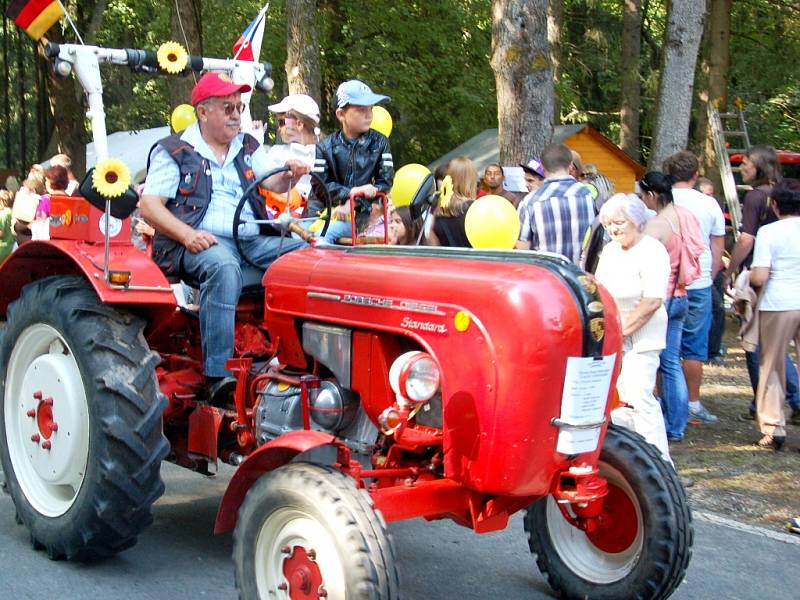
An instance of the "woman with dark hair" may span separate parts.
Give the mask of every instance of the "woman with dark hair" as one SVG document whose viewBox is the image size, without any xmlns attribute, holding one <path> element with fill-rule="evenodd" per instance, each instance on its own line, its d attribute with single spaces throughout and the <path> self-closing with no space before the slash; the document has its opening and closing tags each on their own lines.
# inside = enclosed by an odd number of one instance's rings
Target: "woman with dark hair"
<svg viewBox="0 0 800 600">
<path fill-rule="evenodd" d="M 421 225 L 419 221 L 412 218 L 409 206 L 403 206 L 399 207 L 392 207 L 390 215 L 390 243 L 396 245 L 416 245 L 419 234 L 421 230 Z"/>
<path fill-rule="evenodd" d="M 800 179 L 784 179 L 773 187 L 770 195 L 778 221 L 763 226 L 759 229 L 755 242 L 749 283 L 755 287 L 763 287 L 758 306 L 760 351 L 759 368 L 759 382 L 756 396 L 757 422 L 763 437 L 756 443 L 758 448 L 778 451 L 783 448 L 786 432 L 783 405 L 785 397 L 785 359 L 791 340 L 795 341 L 796 349 L 800 352 Z"/>
<path fill-rule="evenodd" d="M 641 197 L 647 207 L 658 214 L 647 222 L 645 232 L 661 242 L 666 247 L 670 262 L 670 272 L 665 303 L 668 317 L 666 345 L 660 356 L 661 393 L 660 398 L 665 422 L 668 441 L 679 441 L 683 438 L 688 419 L 689 401 L 688 390 L 680 359 L 682 332 L 688 309 L 688 299 L 686 287 L 698 278 L 701 272 L 699 260 L 703 247 L 699 223 L 691 212 L 674 204 L 672 194 L 673 177 L 657 171 L 647 172 L 639 182 Z"/>
<path fill-rule="evenodd" d="M 734 282 L 741 267 L 749 268 L 752 260 L 755 240 L 760 228 L 779 219 L 769 204 L 769 197 L 773 186 L 781 180 L 781 167 L 776 151 L 772 146 L 754 146 L 746 151 L 741 166 L 741 173 L 743 182 L 754 187 L 744 197 L 740 234 L 731 252 L 731 259 L 724 276 L 726 282 Z M 787 354 L 785 362 L 785 371 L 787 375 L 786 389 L 788 394 L 787 400 L 792 408 L 792 423 L 800 425 L 800 399 L 797 369 Z M 740 415 L 741 420 L 751 420 L 755 418 L 756 408 L 756 396 L 759 383 L 759 347 L 752 351 L 745 351 L 745 359 L 753 393 L 753 399 L 748 411 Z"/>
</svg>

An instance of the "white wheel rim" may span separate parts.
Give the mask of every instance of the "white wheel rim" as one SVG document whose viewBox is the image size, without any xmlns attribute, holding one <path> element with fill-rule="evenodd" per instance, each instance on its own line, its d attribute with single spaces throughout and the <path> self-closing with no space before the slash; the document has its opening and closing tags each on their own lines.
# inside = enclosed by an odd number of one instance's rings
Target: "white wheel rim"
<svg viewBox="0 0 800 600">
<path fill-rule="evenodd" d="M 344 600 L 346 591 L 344 569 L 335 541 L 328 530 L 317 519 L 306 512 L 295 508 L 280 508 L 271 513 L 264 522 L 257 536 L 254 560 L 258 594 L 260 598 L 287 599 L 291 597 L 291 588 L 280 589 L 281 584 L 288 584 L 284 576 L 283 567 L 287 555 L 284 550 L 288 548 L 303 547 L 307 552 L 313 549 L 316 554 L 316 562 L 322 575 L 323 585 L 329 600 Z"/>
<path fill-rule="evenodd" d="M 9 454 L 15 476 L 27 500 L 36 511 L 47 517 L 60 517 L 72 506 L 80 490 L 85 476 L 89 449 L 89 421 L 88 406 L 82 377 L 73 352 L 60 333 L 49 325 L 39 323 L 26 328 L 20 335 L 11 354 L 6 375 L 4 402 L 4 423 Z M 48 406 L 47 398 L 52 399 L 52 405 Z M 56 423 L 55 431 L 49 423 Z"/>
<path fill-rule="evenodd" d="M 621 473 L 603 462 L 600 469 L 601 475 L 607 479 L 608 483 L 616 486 L 628 496 L 636 511 L 637 529 L 634 541 L 624 551 L 617 553 L 609 553 L 595 546 L 583 531 L 570 524 L 564 517 L 552 495 L 547 498 L 546 512 L 547 525 L 554 548 L 567 567 L 574 573 L 583 579 L 598 584 L 610 584 L 620 580 L 632 572 L 639 559 L 643 545 L 643 521 L 640 505 L 633 490 Z"/>
</svg>

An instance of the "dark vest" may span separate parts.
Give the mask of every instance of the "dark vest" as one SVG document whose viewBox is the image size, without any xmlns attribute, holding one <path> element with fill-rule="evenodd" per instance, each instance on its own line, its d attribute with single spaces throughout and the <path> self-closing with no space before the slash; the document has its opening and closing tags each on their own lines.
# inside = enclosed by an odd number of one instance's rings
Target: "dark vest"
<svg viewBox="0 0 800 600">
<path fill-rule="evenodd" d="M 165 206 L 175 216 L 183 222 L 194 228 L 198 227 L 206 214 L 212 193 L 212 181 L 210 167 L 207 160 L 195 151 L 194 147 L 180 139 L 180 134 L 175 134 L 158 142 L 170 155 L 177 164 L 180 172 L 180 182 L 173 198 L 169 198 Z M 181 243 L 157 232 L 153 241 L 153 259 L 167 276 L 180 276 L 181 263 L 185 248 Z M 258 140 L 245 133 L 242 148 L 235 158 L 234 163 L 244 191 L 256 179 L 252 167 L 252 156 L 259 146 Z M 267 219 L 264 205 L 252 196 L 248 199 L 257 219 Z"/>
</svg>

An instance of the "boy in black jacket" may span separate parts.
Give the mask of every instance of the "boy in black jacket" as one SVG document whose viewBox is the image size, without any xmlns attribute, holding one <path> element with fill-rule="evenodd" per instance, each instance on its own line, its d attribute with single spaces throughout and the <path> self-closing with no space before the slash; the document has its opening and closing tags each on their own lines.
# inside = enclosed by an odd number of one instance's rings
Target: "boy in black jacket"
<svg viewBox="0 0 800 600">
<path fill-rule="evenodd" d="M 317 152 L 314 170 L 325 182 L 335 208 L 334 213 L 340 220 L 332 221 L 325 237 L 330 243 L 341 237 L 350 235 L 350 225 L 344 218 L 349 218 L 350 206 L 348 202 L 358 195 L 373 199 L 377 192 L 388 193 L 392 185 L 394 174 L 393 162 L 388 140 L 383 134 L 371 129 L 373 105 L 388 101 L 389 97 L 374 93 L 363 81 L 351 80 L 343 83 L 338 87 L 336 95 L 336 115 L 343 129 L 330 135 L 317 145 Z M 321 206 L 313 205 L 309 208 L 320 210 Z"/>
</svg>

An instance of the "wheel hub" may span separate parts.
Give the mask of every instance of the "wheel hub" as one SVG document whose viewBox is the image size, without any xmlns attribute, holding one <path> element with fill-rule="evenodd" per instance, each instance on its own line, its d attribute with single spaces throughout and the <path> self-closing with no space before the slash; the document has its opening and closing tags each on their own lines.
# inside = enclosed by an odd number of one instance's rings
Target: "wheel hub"
<svg viewBox="0 0 800 600">
<path fill-rule="evenodd" d="M 319 567 L 315 561 L 316 555 L 314 549 L 307 551 L 304 547 L 296 546 L 290 550 L 290 554 L 283 562 L 283 574 L 288 584 L 289 597 L 294 600 L 318 599 L 328 597 L 323 587 L 323 578 Z"/>
<path fill-rule="evenodd" d="M 89 449 L 89 412 L 81 372 L 74 355 L 58 330 L 44 323 L 36 323 L 26 328 L 19 336 L 9 359 L 3 403 L 7 447 L 15 475 L 23 494 L 37 512 L 48 517 L 57 517 L 65 513 L 72 505 L 80 490 L 87 468 Z"/>
<path fill-rule="evenodd" d="M 590 541 L 601 550 L 610 553 L 619 553 L 629 548 L 636 538 L 638 527 L 637 517 L 635 508 L 629 497 L 617 486 L 609 485 L 609 492 L 604 500 L 603 511 L 600 517 L 600 527 L 586 534 Z"/>
<path fill-rule="evenodd" d="M 75 465 L 85 465 L 86 458 L 85 454 L 88 443 L 88 432 L 85 426 L 86 416 L 84 392 L 80 381 L 76 381 L 73 375 L 73 362 L 68 356 L 61 354 L 46 354 L 36 358 L 29 366 L 25 374 L 21 392 L 24 409 L 20 411 L 20 430 L 25 438 L 30 438 L 27 454 L 33 468 L 42 480 L 55 485 L 71 483 L 75 476 Z M 30 418 L 31 411 L 35 411 L 35 418 Z"/>
</svg>

